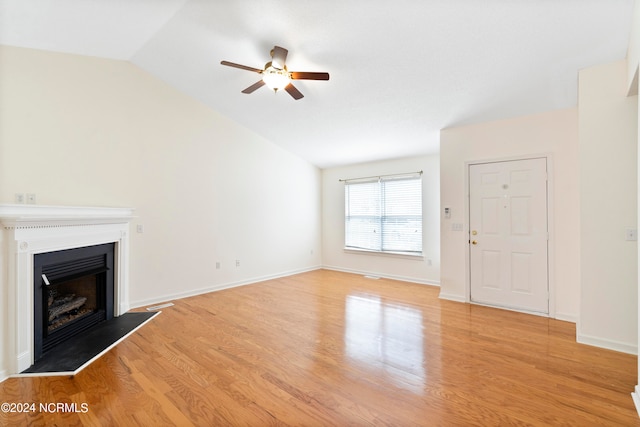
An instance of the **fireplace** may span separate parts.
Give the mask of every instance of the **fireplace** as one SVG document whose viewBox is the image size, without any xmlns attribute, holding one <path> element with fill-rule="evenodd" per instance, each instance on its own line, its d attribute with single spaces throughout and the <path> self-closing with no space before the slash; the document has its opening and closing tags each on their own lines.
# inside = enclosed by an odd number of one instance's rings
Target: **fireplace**
<svg viewBox="0 0 640 427">
<path fill-rule="evenodd" d="M 44 343 L 45 353 L 50 344 L 45 337 L 57 340 L 73 329 L 75 324 L 83 324 L 81 317 L 101 317 L 103 311 L 105 317 L 119 317 L 129 310 L 129 224 L 133 216 L 133 209 L 128 208 L 25 205 L 0 205 L 0 380 L 28 369 L 42 353 L 43 348 L 35 348 Z M 79 311 L 68 314 L 75 319 L 66 319 L 67 326 L 49 330 L 47 309 L 47 331 L 40 331 L 41 339 L 36 336 L 37 324 L 44 328 L 44 295 L 37 290 L 51 288 L 59 294 L 79 294 L 78 288 L 85 288 L 87 284 L 95 289 L 96 295 L 84 295 L 86 307 L 93 315 L 85 316 Z M 44 272 L 36 274 L 35 263 L 47 254 L 72 253 L 75 249 L 92 247 L 110 244 L 113 252 L 111 264 L 94 266 L 73 274 L 49 268 L 49 260 L 43 263 Z M 41 317 L 36 320 L 36 304 L 40 304 Z M 51 285 L 44 284 L 43 273 Z M 60 347 L 65 346 L 63 338 Z"/>
<path fill-rule="evenodd" d="M 34 255 L 34 361 L 39 360 L 46 352 L 70 338 L 85 333 L 99 323 L 113 318 L 114 282 L 114 242 L 109 244 L 97 245 L 39 254 Z"/>
</svg>

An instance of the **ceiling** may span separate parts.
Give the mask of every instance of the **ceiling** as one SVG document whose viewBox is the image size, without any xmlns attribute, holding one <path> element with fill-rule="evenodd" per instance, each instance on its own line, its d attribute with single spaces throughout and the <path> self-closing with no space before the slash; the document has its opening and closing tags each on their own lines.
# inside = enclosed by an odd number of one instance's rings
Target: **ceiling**
<svg viewBox="0 0 640 427">
<path fill-rule="evenodd" d="M 127 60 L 224 115 L 321 168 L 439 152 L 439 130 L 449 127 L 572 107 L 577 104 L 577 72 L 583 68 L 625 58 L 630 34 L 633 0 L 332 0 L 323 1 L 293 0 L 0 0 L 0 44 Z M 265 87 L 248 96 L 240 91 L 259 80 L 259 74 L 220 65 L 222 59 L 262 69 L 274 44 L 288 49 L 287 67 L 293 71 L 329 71 L 330 81 L 295 81 L 295 86 L 306 96 L 297 102 L 285 92 L 274 93 Z"/>
</svg>

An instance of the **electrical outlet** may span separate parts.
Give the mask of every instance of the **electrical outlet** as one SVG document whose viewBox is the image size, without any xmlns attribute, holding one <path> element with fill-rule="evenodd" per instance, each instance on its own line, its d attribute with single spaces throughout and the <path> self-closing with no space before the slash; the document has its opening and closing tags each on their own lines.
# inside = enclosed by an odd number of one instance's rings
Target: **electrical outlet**
<svg viewBox="0 0 640 427">
<path fill-rule="evenodd" d="M 24 193 L 15 193 L 14 197 L 15 203 L 20 204 L 21 204 L 25 203 L 25 197 Z"/>
<path fill-rule="evenodd" d="M 144 226 L 142 224 L 138 224 L 136 227 L 137 234 L 138 233 L 143 233 L 144 231 Z"/>
<path fill-rule="evenodd" d="M 36 204 L 36 194 L 34 193 L 27 193 L 26 198 L 27 205 L 28 204 Z"/>
<path fill-rule="evenodd" d="M 239 267 L 240 265 L 240 260 L 236 260 L 236 267 Z"/>
</svg>

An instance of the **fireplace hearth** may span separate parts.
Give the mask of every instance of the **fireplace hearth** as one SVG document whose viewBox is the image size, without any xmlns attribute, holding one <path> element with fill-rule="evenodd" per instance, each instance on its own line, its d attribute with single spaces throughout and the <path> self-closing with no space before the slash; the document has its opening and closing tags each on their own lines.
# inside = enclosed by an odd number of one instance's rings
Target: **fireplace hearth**
<svg viewBox="0 0 640 427">
<path fill-rule="evenodd" d="M 105 244 L 39 254 L 34 257 L 34 361 L 38 360 L 51 349 L 72 337 L 85 333 L 96 325 L 113 317 L 114 281 L 114 243 Z"/>
</svg>

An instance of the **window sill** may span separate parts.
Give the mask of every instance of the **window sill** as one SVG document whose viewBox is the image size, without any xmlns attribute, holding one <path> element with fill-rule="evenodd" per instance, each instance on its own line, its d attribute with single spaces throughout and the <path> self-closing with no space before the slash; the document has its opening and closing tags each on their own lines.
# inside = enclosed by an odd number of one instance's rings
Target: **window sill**
<svg viewBox="0 0 640 427">
<path fill-rule="evenodd" d="M 424 260 L 424 257 L 422 253 L 418 254 L 405 253 L 401 252 L 386 252 L 374 251 L 362 249 L 344 248 L 344 252 L 347 253 L 365 255 L 376 255 L 385 257 L 398 258 L 413 260 Z"/>
</svg>

